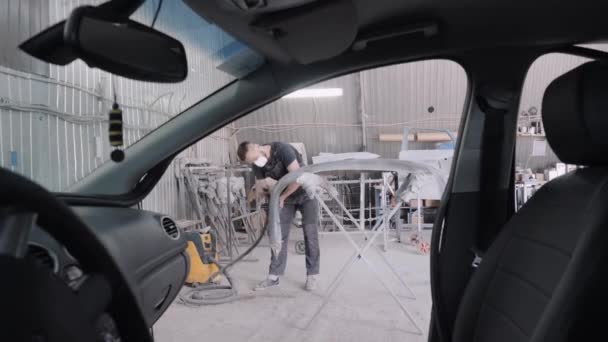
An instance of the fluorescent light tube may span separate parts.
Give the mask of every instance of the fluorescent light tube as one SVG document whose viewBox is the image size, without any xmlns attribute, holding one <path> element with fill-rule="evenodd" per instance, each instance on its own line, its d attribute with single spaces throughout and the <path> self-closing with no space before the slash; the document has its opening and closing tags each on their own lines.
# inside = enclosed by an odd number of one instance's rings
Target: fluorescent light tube
<svg viewBox="0 0 608 342">
<path fill-rule="evenodd" d="M 343 88 L 307 88 L 305 89 L 301 89 L 284 96 L 283 98 L 313 98 L 334 97 L 338 97 L 343 95 Z"/>
</svg>

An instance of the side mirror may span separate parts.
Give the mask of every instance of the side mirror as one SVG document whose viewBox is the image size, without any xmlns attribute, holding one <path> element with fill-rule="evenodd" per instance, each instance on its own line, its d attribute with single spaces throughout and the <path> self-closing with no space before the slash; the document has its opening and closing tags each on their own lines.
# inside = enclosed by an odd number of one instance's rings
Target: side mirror
<svg viewBox="0 0 608 342">
<path fill-rule="evenodd" d="M 183 81 L 187 76 L 188 72 L 186 54 L 184 47 L 179 41 L 154 29 L 128 19 L 117 19 L 116 16 L 106 14 L 92 7 L 77 7 L 71 14 L 65 23 L 63 30 L 64 43 L 70 48 L 74 57 L 79 58 L 92 67 L 96 67 L 114 74 L 137 80 L 170 83 Z"/>
</svg>

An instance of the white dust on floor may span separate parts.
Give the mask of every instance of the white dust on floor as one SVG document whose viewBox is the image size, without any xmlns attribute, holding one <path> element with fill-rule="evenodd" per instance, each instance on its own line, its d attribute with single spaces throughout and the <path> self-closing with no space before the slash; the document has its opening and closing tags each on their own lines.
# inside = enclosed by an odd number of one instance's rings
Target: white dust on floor
<svg viewBox="0 0 608 342">
<path fill-rule="evenodd" d="M 410 245 L 394 242 L 390 242 L 386 257 L 415 294 L 416 300 L 408 299 L 409 293 L 387 267 L 378 252 L 370 249 L 366 254 L 379 276 L 386 280 L 390 287 L 398 295 L 423 331 L 422 335 L 413 334 L 414 328 L 398 305 L 363 261 L 358 260 L 349 271 L 329 302 L 315 320 L 307 327 L 316 310 L 321 306 L 323 296 L 334 277 L 355 251 L 341 233 L 332 233 L 320 237 L 321 251 L 321 279 L 319 288 L 313 292 L 306 292 L 303 288 L 305 277 L 304 256 L 295 254 L 292 241 L 290 245 L 290 251 L 286 275 L 280 278 L 281 287 L 257 292 L 250 289 L 267 275 L 269 248 L 260 247 L 251 254 L 258 262 L 244 262 L 234 267 L 231 273 L 236 281 L 241 299 L 231 303 L 193 308 L 174 303 L 155 325 L 154 333 L 157 342 L 211 341 L 231 342 L 244 341 L 262 342 L 307 341 L 313 342 L 364 341 L 386 341 L 419 342 L 426 341 L 431 306 L 429 276 L 429 257 L 420 254 Z M 359 244 L 365 243 L 360 235 L 353 235 Z"/>
</svg>

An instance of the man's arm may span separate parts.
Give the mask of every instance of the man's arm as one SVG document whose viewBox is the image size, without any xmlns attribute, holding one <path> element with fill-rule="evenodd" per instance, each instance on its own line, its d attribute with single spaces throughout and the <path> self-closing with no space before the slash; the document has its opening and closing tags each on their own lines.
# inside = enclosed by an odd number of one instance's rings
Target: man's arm
<svg viewBox="0 0 608 342">
<path fill-rule="evenodd" d="M 262 195 L 268 195 L 272 189 L 272 188 L 277 182 L 277 181 L 269 177 L 267 177 L 263 179 L 256 179 L 255 185 L 256 191 L 257 194 Z"/>
<path fill-rule="evenodd" d="M 255 190 L 255 197 L 261 197 L 268 194 L 270 187 L 275 184 L 269 183 L 270 178 L 264 178 L 264 174 L 261 168 L 254 165 L 253 164 L 252 168 L 255 178 L 255 183 L 253 187 Z"/>
<path fill-rule="evenodd" d="M 280 197 L 280 201 L 279 203 L 281 208 L 282 208 L 285 200 L 286 199 L 294 192 L 300 187 L 300 184 L 296 182 L 292 182 L 294 183 L 290 183 L 282 193 Z M 292 161 L 287 167 L 288 172 L 292 172 L 300 168 L 299 164 L 297 160 Z"/>
</svg>

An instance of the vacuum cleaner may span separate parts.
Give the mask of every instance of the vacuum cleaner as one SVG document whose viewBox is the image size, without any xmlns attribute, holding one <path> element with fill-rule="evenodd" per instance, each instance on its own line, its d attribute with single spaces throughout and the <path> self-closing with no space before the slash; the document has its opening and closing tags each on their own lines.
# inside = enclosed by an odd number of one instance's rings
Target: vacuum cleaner
<svg viewBox="0 0 608 342">
<path fill-rule="evenodd" d="M 257 247 L 265 235 L 266 229 L 266 225 L 264 225 L 256 241 L 244 252 L 225 266 L 220 265 L 218 261 L 217 234 L 211 227 L 198 231 L 184 233 L 188 241 L 186 251 L 190 259 L 190 269 L 185 283 L 191 288 L 182 292 L 178 297 L 177 302 L 189 306 L 197 306 L 221 304 L 231 302 L 238 298 L 238 294 L 236 290 L 234 281 L 229 275 L 228 270 L 237 263 L 243 259 Z M 229 285 L 222 285 L 221 283 L 224 278 Z"/>
</svg>

